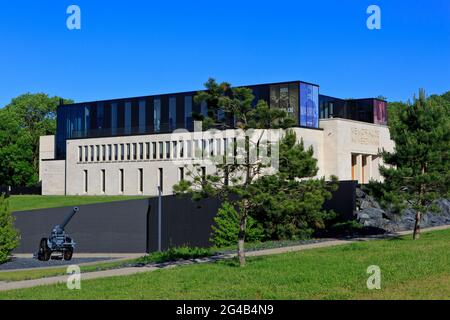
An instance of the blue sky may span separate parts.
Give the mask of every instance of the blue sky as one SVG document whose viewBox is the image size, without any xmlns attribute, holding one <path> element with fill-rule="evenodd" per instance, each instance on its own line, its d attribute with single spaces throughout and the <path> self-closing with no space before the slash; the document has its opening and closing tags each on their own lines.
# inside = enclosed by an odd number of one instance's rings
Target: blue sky
<svg viewBox="0 0 450 320">
<path fill-rule="evenodd" d="M 450 89 L 450 0 L 402 0 L 280 1 L 203 1 L 149 1 L 55 0 L 21 1 L 2 1 L 0 9 L 0 106 L 4 106 L 14 97 L 26 92 L 41 92 L 84 101 L 201 89 L 208 77 L 229 81 L 234 85 L 240 85 L 291 80 L 301 80 L 320 84 L 320 93 L 345 98 L 368 97 L 382 95 L 391 100 L 406 100 L 421 87 L 432 93 L 442 93 Z M 66 9 L 71 3 L 81 7 L 82 30 L 71 31 L 66 28 Z M 382 29 L 373 31 L 366 28 L 366 8 L 372 4 L 380 5 Z"/>
</svg>

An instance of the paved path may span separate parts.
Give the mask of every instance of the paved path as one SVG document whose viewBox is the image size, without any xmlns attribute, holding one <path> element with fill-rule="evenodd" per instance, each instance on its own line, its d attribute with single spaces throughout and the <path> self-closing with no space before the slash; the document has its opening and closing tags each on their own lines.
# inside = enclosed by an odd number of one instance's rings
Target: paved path
<svg viewBox="0 0 450 320">
<path fill-rule="evenodd" d="M 232 258 L 236 254 L 227 254 L 214 257 L 199 259 L 173 262 L 141 267 L 131 267 L 86 273 L 82 274 L 82 280 L 95 279 L 100 278 L 129 275 L 163 269 L 171 268 L 182 265 L 188 265 L 198 263 L 205 263 L 223 259 Z M 333 240 L 310 244 L 287 247 L 269 249 L 247 252 L 246 255 L 250 257 L 255 256 L 271 255 L 318 248 L 323 248 L 352 243 L 360 241 L 367 241 L 412 234 L 412 231 L 404 231 L 393 234 L 359 238 L 354 238 L 347 240 L 341 240 L 337 239 Z M 0 282 L 0 291 L 27 288 L 44 285 L 63 283 L 67 280 L 68 276 L 59 276 L 32 280 L 19 281 L 11 282 Z M 426 232 L 440 230 L 449 229 L 450 225 L 422 229 L 422 232 Z"/>
<path fill-rule="evenodd" d="M 47 262 L 43 262 L 33 258 L 33 254 L 14 254 L 11 262 L 0 265 L 0 273 L 6 272 L 32 270 L 53 269 L 57 269 L 69 265 L 75 264 L 81 266 L 97 265 L 97 264 L 105 262 L 114 262 L 135 259 L 143 256 L 147 253 L 135 254 L 106 254 L 102 253 L 96 254 L 95 253 L 89 254 L 80 254 L 74 253 L 72 261 L 56 260 L 51 260 Z"/>
</svg>

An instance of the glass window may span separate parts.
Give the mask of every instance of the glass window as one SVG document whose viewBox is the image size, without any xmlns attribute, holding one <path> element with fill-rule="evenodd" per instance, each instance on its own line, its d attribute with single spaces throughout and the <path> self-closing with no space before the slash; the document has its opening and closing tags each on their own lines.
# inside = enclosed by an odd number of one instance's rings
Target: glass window
<svg viewBox="0 0 450 320">
<path fill-rule="evenodd" d="M 170 159 L 171 157 L 171 147 L 170 142 L 166 142 L 166 159 Z"/>
<path fill-rule="evenodd" d="M 192 126 L 192 96 L 185 96 L 184 99 L 184 127 L 189 130 Z"/>
<path fill-rule="evenodd" d="M 171 131 L 175 129 L 176 129 L 176 98 L 174 97 L 170 97 L 169 100 L 169 130 Z"/>
<path fill-rule="evenodd" d="M 118 146 L 116 143 L 114 146 L 114 158 L 117 162 L 119 158 L 119 153 Z"/>
<path fill-rule="evenodd" d="M 184 167 L 180 167 L 179 170 L 179 181 L 183 181 L 184 179 Z"/>
<path fill-rule="evenodd" d="M 97 106 L 97 130 L 98 128 L 100 133 L 102 128 L 103 130 L 104 125 L 104 104 L 103 102 L 99 102 Z"/>
<path fill-rule="evenodd" d="M 122 194 L 124 191 L 124 169 L 119 169 L 119 189 Z"/>
<path fill-rule="evenodd" d="M 94 160 L 94 147 L 92 144 L 90 147 L 91 151 L 90 149 L 91 153 L 91 162 L 95 161 Z"/>
<path fill-rule="evenodd" d="M 120 151 L 121 155 L 121 160 L 125 160 L 125 145 L 123 144 L 120 145 L 121 153 Z"/>
<path fill-rule="evenodd" d="M 83 160 L 83 154 L 82 150 L 83 151 L 81 146 L 79 146 L 78 149 L 79 158 L 79 162 L 82 162 Z"/>
<path fill-rule="evenodd" d="M 102 193 L 105 193 L 106 187 L 106 176 L 105 169 L 102 169 L 101 172 L 101 179 Z"/>
<path fill-rule="evenodd" d="M 137 143 L 133 143 L 133 160 L 137 160 Z"/>
<path fill-rule="evenodd" d="M 139 175 L 139 192 L 142 193 L 143 193 L 144 184 L 143 179 L 143 169 L 141 168 L 138 169 Z"/>
<path fill-rule="evenodd" d="M 145 159 L 148 159 L 146 160 L 150 159 L 150 144 L 148 141 L 146 144 L 146 155 Z"/>
<path fill-rule="evenodd" d="M 144 145 L 143 143 L 139 143 L 139 159 L 142 160 L 144 159 Z"/>
<path fill-rule="evenodd" d="M 88 193 L 88 184 L 89 186 L 88 179 L 88 170 L 87 170 L 82 171 L 84 172 L 84 192 L 87 193 Z"/>
<path fill-rule="evenodd" d="M 112 145 L 108 145 L 108 160 L 111 161 L 112 161 Z"/>
<path fill-rule="evenodd" d="M 161 128 L 160 129 L 161 121 L 161 100 L 159 99 L 154 99 L 154 130 L 155 132 L 159 132 Z"/>
<path fill-rule="evenodd" d="M 146 119 L 146 104 L 145 100 L 140 100 L 139 103 L 139 133 L 145 133 Z"/>
<path fill-rule="evenodd" d="M 157 155 L 157 146 L 156 142 L 152 142 L 152 155 L 153 159 L 156 159 Z"/>
<path fill-rule="evenodd" d="M 126 102 L 125 105 L 125 128 L 124 133 L 126 134 L 130 134 L 131 132 L 131 109 L 132 105 L 131 102 Z"/>
<path fill-rule="evenodd" d="M 127 143 L 126 146 L 127 157 L 126 158 L 127 160 L 131 160 L 131 147 L 130 143 Z"/>
<path fill-rule="evenodd" d="M 102 145 L 102 161 L 106 161 L 106 145 Z"/>
<path fill-rule="evenodd" d="M 88 151 L 88 146 L 83 147 L 85 148 L 85 161 L 87 162 L 89 158 L 88 157 L 88 153 L 89 149 Z"/>
<path fill-rule="evenodd" d="M 163 142 L 159 142 L 158 144 L 159 150 L 159 159 L 163 159 L 164 154 L 164 150 L 162 149 L 164 149 Z"/>
<path fill-rule="evenodd" d="M 113 135 L 117 135 L 117 120 L 118 122 L 117 113 L 117 103 L 112 103 L 111 106 L 111 134 Z"/>
</svg>

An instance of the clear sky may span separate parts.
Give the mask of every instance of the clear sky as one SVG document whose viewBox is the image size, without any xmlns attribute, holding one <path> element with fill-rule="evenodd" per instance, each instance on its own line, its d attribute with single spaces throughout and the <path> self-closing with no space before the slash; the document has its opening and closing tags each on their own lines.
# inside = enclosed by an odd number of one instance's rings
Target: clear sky
<svg viewBox="0 0 450 320">
<path fill-rule="evenodd" d="M 4 106 L 14 97 L 26 92 L 42 92 L 82 101 L 135 96 L 200 89 L 209 76 L 239 85 L 295 80 L 300 80 L 320 84 L 320 93 L 345 98 L 371 97 L 381 95 L 391 100 L 406 100 L 421 87 L 432 93 L 441 93 L 450 90 L 450 0 L 348 0 L 332 1 L 310 0 L 274 1 L 256 0 L 202 1 L 100 0 L 46 0 L 26 1 L 1 1 L 0 10 L 0 106 Z M 66 26 L 66 9 L 71 3 L 81 7 L 81 30 L 69 31 Z M 366 9 L 372 3 L 381 7 L 381 30 L 368 30 Z"/>
</svg>

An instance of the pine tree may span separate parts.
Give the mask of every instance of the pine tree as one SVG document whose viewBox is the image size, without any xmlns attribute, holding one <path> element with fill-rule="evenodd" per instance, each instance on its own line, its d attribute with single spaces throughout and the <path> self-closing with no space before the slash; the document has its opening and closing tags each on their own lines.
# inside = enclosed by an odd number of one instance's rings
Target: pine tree
<svg viewBox="0 0 450 320">
<path fill-rule="evenodd" d="M 391 138 L 396 144 L 393 152 L 382 151 L 383 162 L 389 166 L 380 166 L 380 172 L 384 178 L 384 183 L 382 191 L 382 199 L 384 203 L 388 203 L 400 213 L 409 206 L 416 211 L 415 224 L 413 238 L 417 240 L 420 236 L 420 224 L 423 212 L 436 211 L 435 200 L 449 197 L 450 171 L 450 161 L 449 157 L 450 143 L 450 104 L 443 98 L 436 96 L 426 98 L 424 90 L 420 90 L 419 98 L 414 98 L 413 104 L 394 104 L 389 107 L 389 129 Z"/>
</svg>

